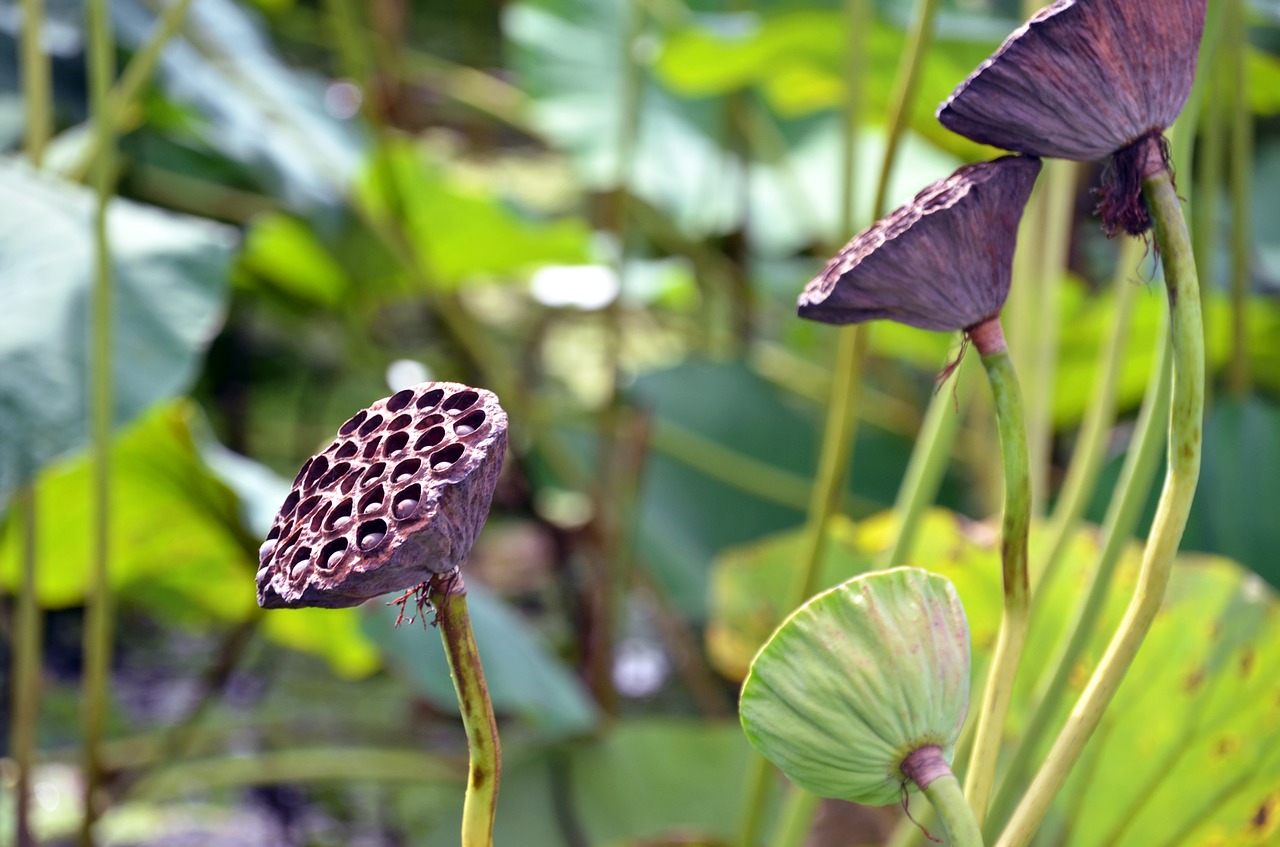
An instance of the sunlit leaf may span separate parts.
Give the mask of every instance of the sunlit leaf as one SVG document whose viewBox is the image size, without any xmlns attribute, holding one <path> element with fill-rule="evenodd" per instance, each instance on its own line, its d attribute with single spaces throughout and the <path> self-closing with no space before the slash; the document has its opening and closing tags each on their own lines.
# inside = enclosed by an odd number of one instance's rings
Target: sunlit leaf
<svg viewBox="0 0 1280 847">
<path fill-rule="evenodd" d="M 209 475 L 201 462 L 190 432 L 191 406 L 181 403 L 156 407 L 118 435 L 111 448 L 109 571 L 114 592 L 167 617 L 190 621 L 206 615 L 223 620 L 241 620 L 255 609 L 253 542 L 241 528 L 235 495 Z M 80 604 L 85 596 L 93 543 L 90 465 L 85 455 L 79 454 L 51 465 L 37 480 L 37 590 L 43 606 L 57 608 Z M 0 545 L 0 572 L 8 589 L 17 586 L 20 533 L 12 514 Z"/>
<path fill-rule="evenodd" d="M 712 27 L 696 24 L 670 34 L 655 67 L 661 81 L 685 96 L 706 97 L 759 85 L 773 107 L 782 115 L 796 115 L 842 107 L 845 97 L 847 26 L 842 12 L 823 10 L 789 10 L 771 14 L 741 13 L 741 23 L 726 27 L 720 17 Z M 998 40 L 955 40 L 941 26 L 923 62 L 910 125 L 959 155 L 972 156 L 983 148 L 939 130 L 933 115 L 939 103 L 997 46 Z M 887 114 L 907 34 L 879 17 L 862 36 L 865 43 L 862 113 L 872 122 Z"/>
<path fill-rule="evenodd" d="M 446 288 L 456 287 L 464 278 L 509 277 L 544 264 L 582 264 L 588 262 L 590 230 L 582 219 L 569 217 L 547 220 L 522 212 L 486 185 L 466 182 L 452 174 L 424 148 L 405 143 L 385 149 L 359 185 L 375 214 L 388 214 L 398 208 L 434 282 Z M 389 196 L 384 179 L 393 174 L 396 186 L 413 186 L 400 196 Z"/>
<path fill-rule="evenodd" d="M 242 270 L 288 294 L 303 301 L 330 308 L 336 307 L 349 292 L 351 285 L 349 277 L 313 230 L 297 219 L 281 214 L 270 214 L 255 220 L 248 231 L 239 263 Z"/>
<path fill-rule="evenodd" d="M 0 508 L 17 483 L 32 476 L 45 462 L 84 443 L 87 437 L 89 320 L 95 260 L 92 233 L 93 196 L 86 189 L 37 174 L 14 161 L 0 161 L 0 431 Z M 126 422 L 157 401 L 184 391 L 193 378 L 203 353 L 222 323 L 226 293 L 225 269 L 233 243 L 232 230 L 216 223 L 169 214 L 120 199 L 112 202 L 108 229 L 112 247 L 112 394 L 114 423 Z"/>
</svg>

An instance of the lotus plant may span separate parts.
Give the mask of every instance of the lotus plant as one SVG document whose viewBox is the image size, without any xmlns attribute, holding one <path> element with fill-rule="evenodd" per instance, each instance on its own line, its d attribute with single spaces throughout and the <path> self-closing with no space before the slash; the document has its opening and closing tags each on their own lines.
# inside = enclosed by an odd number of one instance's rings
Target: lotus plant
<svg viewBox="0 0 1280 847">
<path fill-rule="evenodd" d="M 462 827 L 462 847 L 491 846 L 500 770 L 500 750 L 496 723 L 470 621 L 461 569 L 487 517 L 506 447 L 507 418 L 493 393 L 455 383 L 433 382 L 407 388 L 362 410 L 342 424 L 333 443 L 302 465 L 261 549 L 257 583 L 259 604 L 264 608 L 349 607 L 393 591 L 407 592 L 396 601 L 403 609 L 415 597 L 420 611 L 433 605 L 466 729 L 470 761 Z"/>
</svg>

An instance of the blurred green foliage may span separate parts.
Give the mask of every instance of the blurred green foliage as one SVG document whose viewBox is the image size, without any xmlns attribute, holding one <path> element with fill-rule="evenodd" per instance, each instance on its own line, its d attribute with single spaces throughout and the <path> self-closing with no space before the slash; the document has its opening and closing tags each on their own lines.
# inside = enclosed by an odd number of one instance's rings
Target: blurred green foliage
<svg viewBox="0 0 1280 847">
<path fill-rule="evenodd" d="M 498 825 L 499 843 L 601 845 L 731 838 L 749 749 L 730 715 L 743 665 L 780 615 L 809 498 L 831 368 L 833 333 L 793 319 L 796 293 L 842 239 L 839 176 L 845 91 L 844 18 L 832 2 L 640 3 L 635 38 L 625 36 L 630 5 L 606 0 L 519 0 L 497 7 L 423 0 L 353 4 L 355 25 L 343 27 L 338 2 L 196 0 L 141 96 L 119 114 L 121 160 L 110 227 L 114 281 L 111 584 L 121 608 L 112 717 L 113 843 L 246 843 L 251 827 L 266 826 L 270 843 L 454 843 L 463 747 L 436 633 L 401 626 L 387 608 L 259 612 L 252 597 L 257 546 L 297 467 L 356 409 L 392 392 L 406 373 L 482 384 L 498 392 L 512 419 L 512 447 L 491 522 L 475 552 L 473 616 L 503 723 L 506 762 Z M 1183 547 L 1215 555 L 1188 557 L 1140 663 L 1041 843 L 1188 843 L 1263 844 L 1274 838 L 1276 766 L 1274 609 L 1280 562 L 1280 230 L 1280 21 L 1273 2 L 1250 4 L 1248 44 L 1219 42 L 1209 71 L 1241 54 L 1252 151 L 1245 198 L 1207 163 L 1207 140 L 1228 118 L 1202 107 L 1179 189 L 1217 211 L 1201 243 L 1212 386 L 1201 491 Z M 24 530 L 13 494 L 29 483 L 36 493 L 37 591 L 47 615 L 40 777 L 60 799 L 39 823 L 51 840 L 73 829 L 79 619 L 90 558 L 90 483 L 85 455 L 91 195 L 79 182 L 89 148 L 81 5 L 51 3 L 44 44 L 52 67 L 57 134 L 39 173 L 22 160 L 21 15 L 0 16 L 0 587 L 8 599 L 19 586 Z M 1070 461 L 1116 307 L 1106 279 L 1117 272 L 1140 287 L 1118 381 L 1119 415 L 1091 517 L 1101 519 L 1154 358 L 1163 306 L 1151 261 L 1123 268 L 1089 214 L 1094 173 L 1083 167 L 1074 189 L 1067 264 L 1053 280 L 1017 279 L 1050 292 L 1059 341 L 1052 370 L 1050 498 Z M 823 580 L 861 571 L 889 541 L 891 508 L 938 373 L 955 353 L 954 339 L 895 326 L 874 327 L 850 475 Z M 998 483 L 986 396 L 964 410 L 960 437 L 916 557 L 960 586 L 980 653 L 990 647 L 998 602 L 990 524 Z M 1017 2 L 956 2 L 945 3 L 888 189 L 893 204 L 988 151 L 947 133 L 931 117 L 938 102 L 1021 20 Z M 907 6 L 881 2 L 864 39 L 853 220 L 869 224 Z M 1048 657 L 1096 550 L 1090 530 L 1075 540 L 1027 655 Z M 164 3 L 113 0 L 122 64 L 143 49 Z M 1243 321 L 1232 301 L 1232 233 L 1249 220 Z M 1042 221 L 1023 230 L 1021 250 L 1037 257 L 1051 240 Z M 1014 731 L 1033 692 L 1031 675 L 1015 701 Z M 1250 376 L 1243 390 L 1225 376 L 1242 362 Z M 5 798 L 0 845 L 13 827 Z"/>
</svg>

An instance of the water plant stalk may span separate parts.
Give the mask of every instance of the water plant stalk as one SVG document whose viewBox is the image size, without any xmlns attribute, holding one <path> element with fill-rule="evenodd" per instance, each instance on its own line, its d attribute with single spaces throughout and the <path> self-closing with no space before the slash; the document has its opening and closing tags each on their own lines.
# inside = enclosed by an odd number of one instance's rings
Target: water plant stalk
<svg viewBox="0 0 1280 847">
<path fill-rule="evenodd" d="M 23 25 L 20 44 L 21 56 L 21 77 L 24 111 L 24 149 L 33 166 L 40 167 L 44 151 L 52 135 L 53 126 L 51 69 L 49 60 L 42 50 L 41 35 L 44 25 L 44 0 L 23 0 Z"/>
<path fill-rule="evenodd" d="M 1052 580 L 1066 548 L 1093 493 L 1106 450 L 1107 438 L 1115 419 L 1117 386 L 1123 369 L 1123 361 L 1137 286 L 1130 280 L 1129 271 L 1139 262 L 1141 242 L 1132 239 L 1123 246 L 1112 284 L 1115 305 L 1111 330 L 1100 351 L 1095 373 L 1093 394 L 1090 400 L 1064 481 L 1050 519 L 1047 535 L 1036 571 L 1039 582 L 1037 597 Z"/>
<path fill-rule="evenodd" d="M 1230 51 L 1231 127 L 1231 146 L 1229 160 L 1232 215 L 1231 237 L 1231 329 L 1232 349 L 1227 373 L 1229 390 L 1238 397 L 1248 393 L 1252 380 L 1248 342 L 1249 336 L 1247 323 L 1251 269 L 1252 210 L 1251 177 L 1253 157 L 1253 117 L 1247 94 L 1249 89 L 1245 67 L 1248 39 L 1243 0 L 1228 0 L 1227 7 L 1228 36 L 1239 48 Z"/>
<path fill-rule="evenodd" d="M 980 329 L 972 332 L 992 389 L 1003 460 L 1005 495 L 1001 534 L 1001 554 L 1003 585 L 1003 603 L 1001 624 L 980 707 L 973 751 L 966 774 L 964 793 L 980 827 L 983 821 L 992 790 L 997 760 L 1011 699 L 1014 681 L 1022 653 L 1029 621 L 1030 591 L 1027 561 L 1028 539 L 1031 514 L 1031 485 L 1024 410 L 1016 373 L 997 319 L 993 318 L 994 339 L 988 340 Z"/>
<path fill-rule="evenodd" d="M 37 538 L 37 488 L 32 482 L 20 489 L 14 501 L 22 530 L 22 568 L 14 631 L 13 690 L 11 725 L 12 753 L 17 769 L 17 778 L 14 784 L 16 840 L 17 847 L 31 847 L 36 844 L 31 817 L 31 796 L 41 684 L 42 618 L 37 592 L 36 542 Z"/>
<path fill-rule="evenodd" d="M 1198 279 L 1189 235 L 1170 172 L 1162 163 L 1157 146 L 1151 142 L 1142 191 L 1154 224 L 1157 247 L 1162 260 L 1169 303 L 1173 371 L 1166 478 L 1149 535 L 1136 588 L 1124 617 L 1105 654 L 1032 783 L 997 842 L 997 847 L 1025 847 L 1031 840 L 1129 668 L 1161 605 L 1199 478 L 1204 394 L 1204 342 Z"/>
<path fill-rule="evenodd" d="M 794 608 L 814 593 L 825 547 L 827 526 L 831 515 L 839 505 L 851 459 L 856 423 L 860 365 L 867 337 L 855 327 L 839 329 L 834 373 L 831 382 L 817 475 L 810 491 L 805 537 L 805 556 L 788 599 L 787 608 Z M 846 43 L 844 119 L 841 160 L 841 234 L 853 231 L 858 137 L 861 130 L 861 102 L 865 72 L 864 43 L 873 8 L 868 0 L 846 0 L 844 7 L 844 28 Z M 754 753 L 748 771 L 742 819 L 735 843 L 740 847 L 754 847 L 759 842 L 765 808 L 775 770 L 764 757 Z M 793 797 L 792 802 L 800 805 L 802 813 L 805 800 Z"/>
<path fill-rule="evenodd" d="M 177 0 L 164 8 L 154 29 L 142 46 L 135 52 L 106 96 L 105 118 L 113 134 L 123 129 L 125 117 L 151 78 L 163 48 L 180 30 L 192 0 Z M 74 181 L 81 181 L 88 175 L 100 152 L 103 136 L 95 131 L 90 137 L 86 148 L 64 173 L 67 178 Z"/>
<path fill-rule="evenodd" d="M 437 613 L 437 621 L 458 700 L 467 740 L 469 763 L 461 831 L 461 847 L 491 847 L 501 768 L 501 754 L 497 725 L 470 620 L 465 587 L 461 573 L 438 578 L 431 583 L 429 598 Z"/>
<path fill-rule="evenodd" d="M 14 498 L 21 529 L 21 580 L 16 604 L 13 640 L 13 694 L 10 731 L 17 776 L 14 787 L 15 803 L 15 841 L 18 847 L 31 847 L 36 843 L 31 820 L 31 793 L 42 678 L 41 659 L 43 651 L 42 614 L 38 598 L 37 535 L 38 495 L 36 483 L 32 480 L 21 487 Z M 40 168 L 52 131 L 52 95 L 50 63 L 42 48 L 41 39 L 44 17 L 44 0 L 23 0 L 23 25 L 20 42 L 24 112 L 24 150 L 33 167 Z"/>
<path fill-rule="evenodd" d="M 947 836 L 946 843 L 952 847 L 984 847 L 979 825 L 958 781 L 943 758 L 938 747 L 926 747 L 911 753 L 902 766 L 902 772 L 917 785 L 928 799 L 944 828 Z"/>
<path fill-rule="evenodd" d="M 816 814 L 821 804 L 821 799 L 808 791 L 793 788 L 788 794 L 781 810 L 776 835 L 772 842 L 775 847 L 803 847 L 806 841 Z"/>
<path fill-rule="evenodd" d="M 112 272 L 108 234 L 108 214 L 115 168 L 114 134 L 108 111 L 108 97 L 115 70 L 115 46 L 107 0 L 91 0 L 87 4 L 89 106 L 98 148 L 93 174 L 96 203 L 93 218 L 95 261 L 89 324 L 90 350 L 90 431 L 92 479 L 91 558 L 85 610 L 83 693 L 83 736 L 84 810 L 79 833 L 80 847 L 95 845 L 94 824 L 104 810 L 104 779 L 101 749 L 109 689 L 109 671 L 114 639 L 114 611 L 109 576 L 110 522 L 110 473 L 109 456 L 112 402 L 111 333 Z"/>
<path fill-rule="evenodd" d="M 837 505 L 847 476 L 856 420 L 857 384 L 868 341 L 866 330 L 852 327 L 841 329 L 826 425 L 824 429 L 819 473 L 814 488 L 806 540 L 809 554 L 796 584 L 802 591 L 791 598 L 795 607 L 814 591 L 824 551 L 827 522 Z M 920 0 L 897 74 L 890 109 L 883 158 L 878 176 L 874 213 L 877 218 L 883 214 L 895 157 L 912 107 L 923 57 L 929 44 L 938 5 L 937 0 Z M 847 118 L 845 132 L 847 174 L 843 174 L 845 187 L 844 231 L 852 231 L 852 188 L 854 157 L 848 149 L 858 141 L 858 98 L 862 91 L 862 63 L 851 61 L 846 65 Z M 754 844 L 770 772 L 766 764 L 760 764 L 751 781 L 747 817 L 737 842 L 743 847 Z M 847 0 L 845 16 L 849 55 L 858 55 L 871 8 L 865 0 Z"/>
<path fill-rule="evenodd" d="M 597 542 L 593 551 L 593 579 L 585 591 L 589 620 L 586 653 L 586 675 L 592 694 L 604 713 L 611 716 L 617 710 L 617 695 L 613 681 L 614 649 L 617 629 L 618 599 L 629 582 L 628 529 L 623 526 L 623 506 L 628 499 L 627 480 L 638 475 L 624 472 L 627 417 L 621 394 L 624 371 L 621 347 L 625 332 L 623 303 L 628 280 L 628 223 L 633 165 L 640 138 L 640 120 L 644 79 L 634 48 L 645 22 L 644 8 L 638 0 L 628 0 L 623 7 L 624 24 L 619 49 L 618 133 L 615 148 L 614 189 L 604 228 L 614 237 L 612 264 L 618 284 L 618 295 L 603 309 L 604 335 L 604 369 L 607 375 L 606 392 L 599 416 L 596 438 L 597 461 L 593 490 Z"/>
<path fill-rule="evenodd" d="M 1052 662 L 1048 680 L 1037 687 L 1036 705 L 1007 764 L 1005 775 L 992 803 L 985 830 L 988 838 L 993 838 L 1010 813 L 1019 787 L 1028 784 L 1036 743 L 1049 731 L 1054 712 L 1067 692 L 1072 673 L 1091 638 L 1104 608 L 1115 570 L 1141 516 L 1165 440 L 1165 434 L 1161 424 L 1168 414 L 1172 361 L 1166 322 L 1161 327 L 1156 339 L 1157 363 L 1151 374 L 1126 457 L 1104 520 L 1102 531 L 1103 544 L 1084 596 L 1069 628 L 1069 634 Z"/>
<path fill-rule="evenodd" d="M 1041 208 L 1036 220 L 1038 228 L 1031 243 L 1036 245 L 1034 256 L 1038 260 L 1034 278 L 1036 291 L 1032 326 L 1025 328 L 1028 346 L 1023 359 L 1031 366 L 1024 371 L 1030 388 L 1027 399 L 1027 438 L 1032 490 L 1032 507 L 1038 515 L 1045 507 L 1053 437 L 1053 405 L 1060 331 L 1059 304 L 1065 278 L 1071 232 L 1071 222 L 1076 200 L 1076 178 L 1079 165 L 1063 160 L 1051 160 L 1045 163 L 1043 179 L 1044 188 L 1038 198 Z"/>
<path fill-rule="evenodd" d="M 890 567 L 910 561 L 922 519 L 927 509 L 935 500 L 956 440 L 963 411 L 966 407 L 976 376 L 970 357 L 964 357 L 949 377 L 938 385 L 927 409 L 893 507 L 893 513 L 897 519 L 894 542 L 881 558 L 881 566 Z"/>
</svg>

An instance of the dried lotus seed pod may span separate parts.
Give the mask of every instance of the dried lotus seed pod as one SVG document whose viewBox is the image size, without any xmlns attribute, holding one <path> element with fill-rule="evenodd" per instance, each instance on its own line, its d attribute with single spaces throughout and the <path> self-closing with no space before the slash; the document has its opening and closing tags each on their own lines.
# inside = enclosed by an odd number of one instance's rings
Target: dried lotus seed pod
<svg viewBox="0 0 1280 847">
<path fill-rule="evenodd" d="M 492 392 L 448 382 L 429 382 L 405 389 L 357 413 L 341 426 L 332 445 L 303 464 L 261 550 L 257 576 L 258 598 L 261 607 L 348 607 L 389 592 L 406 590 L 457 568 L 465 561 L 486 519 L 506 448 L 507 417 Z"/>
<path fill-rule="evenodd" d="M 1041 166 L 1040 160 L 1016 155 L 962 167 L 951 176 L 926 187 L 912 200 L 851 240 L 805 288 L 799 299 L 798 314 L 803 318 L 834 324 L 856 323 L 884 318 L 923 329 L 943 331 L 966 330 L 998 314 L 1008 296 L 1019 221 Z"/>
<path fill-rule="evenodd" d="M 960 85 L 938 110 L 938 118 L 945 127 L 976 141 L 1028 155 L 1086 161 L 1100 160 L 1148 135 L 1165 131 L 1182 111 L 1192 87 L 1206 14 L 1206 0 L 1059 0 L 1034 15 Z"/>
<path fill-rule="evenodd" d="M 948 579 L 917 568 L 900 568 L 859 576 L 821 594 L 798 609 L 778 629 L 755 657 L 740 696 L 740 717 L 749 741 L 797 785 L 819 796 L 881 806 L 899 800 L 911 775 L 902 769 L 913 752 L 935 746 L 949 764 L 969 705 L 970 647 L 967 622 L 957 594 Z"/>
</svg>

